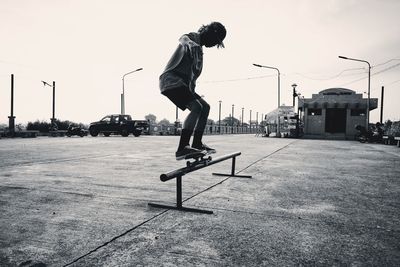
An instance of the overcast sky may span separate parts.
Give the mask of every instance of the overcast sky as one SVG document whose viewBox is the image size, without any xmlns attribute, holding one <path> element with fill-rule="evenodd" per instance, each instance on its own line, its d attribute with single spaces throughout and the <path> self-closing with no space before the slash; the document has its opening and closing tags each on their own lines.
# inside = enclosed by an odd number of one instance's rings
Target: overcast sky
<svg viewBox="0 0 400 267">
<path fill-rule="evenodd" d="M 235 117 L 239 118 L 243 107 L 245 111 L 244 121 L 248 120 L 250 109 L 261 116 L 277 107 L 277 71 L 253 67 L 252 63 L 277 67 L 281 73 L 281 104 L 292 105 L 292 83 L 298 84 L 297 90 L 306 98 L 324 89 L 336 87 L 348 88 L 360 93 L 367 92 L 367 64 L 339 59 L 339 55 L 367 60 L 372 64 L 371 97 L 380 98 L 381 87 L 385 85 L 384 119 L 400 120 L 400 37 L 398 28 L 400 24 L 400 0 L 227 0 L 204 0 L 200 1 L 182 0 L 111 1 L 99 0 L 0 0 L 0 123 L 7 123 L 10 112 L 10 75 L 15 74 L 15 101 L 14 112 L 17 124 L 38 119 L 49 121 L 52 114 L 52 87 L 44 87 L 41 81 L 56 82 L 56 119 L 87 123 L 97 120 L 108 114 L 120 112 L 120 95 L 122 91 L 122 75 L 140 67 L 144 70 L 125 76 L 126 113 L 140 120 L 150 113 L 155 114 L 158 120 L 166 118 L 172 122 L 175 118 L 175 106 L 166 98 L 159 93 L 158 78 L 176 47 L 182 34 L 197 30 L 201 25 L 218 20 L 227 27 L 226 49 L 204 48 L 204 67 L 196 90 L 211 106 L 210 119 L 218 120 L 218 101 L 222 100 L 222 117 L 228 116 L 235 104 Z M 371 122 L 379 121 L 379 108 L 371 112 Z M 179 112 L 180 120 L 187 113 Z"/>
</svg>

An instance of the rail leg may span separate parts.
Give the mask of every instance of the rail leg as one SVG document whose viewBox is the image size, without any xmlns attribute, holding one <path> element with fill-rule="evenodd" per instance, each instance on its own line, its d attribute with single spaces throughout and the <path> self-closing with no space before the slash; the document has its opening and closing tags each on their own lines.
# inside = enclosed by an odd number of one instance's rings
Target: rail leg
<svg viewBox="0 0 400 267">
<path fill-rule="evenodd" d="M 193 212 L 207 214 L 213 214 L 213 211 L 197 209 L 195 208 L 182 207 L 182 176 L 178 176 L 177 178 L 176 176 L 176 206 L 165 205 L 161 204 L 153 203 L 148 203 L 148 205 L 153 207 L 160 208 L 168 209 L 172 209 L 189 212 Z"/>
<path fill-rule="evenodd" d="M 252 176 L 246 175 L 239 175 L 235 174 L 236 161 L 236 157 L 233 157 L 232 159 L 231 174 L 216 173 L 212 173 L 212 175 L 219 176 L 221 176 L 236 177 L 241 178 L 252 178 Z"/>
<path fill-rule="evenodd" d="M 235 174 L 236 159 L 236 157 L 233 157 L 232 160 L 231 172 L 231 176 L 234 176 Z"/>
<path fill-rule="evenodd" d="M 176 179 L 176 201 L 177 201 L 176 205 L 178 209 L 181 208 L 182 208 L 182 176 L 178 176 Z"/>
</svg>

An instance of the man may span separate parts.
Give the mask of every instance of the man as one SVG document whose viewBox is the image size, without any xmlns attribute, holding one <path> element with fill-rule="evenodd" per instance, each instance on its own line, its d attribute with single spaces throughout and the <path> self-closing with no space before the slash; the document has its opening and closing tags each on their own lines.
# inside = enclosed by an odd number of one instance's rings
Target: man
<svg viewBox="0 0 400 267">
<path fill-rule="evenodd" d="M 226 35 L 226 29 L 220 22 L 213 22 L 207 25 L 204 25 L 196 32 L 185 34 L 179 39 L 179 44 L 160 77 L 160 87 L 161 93 L 167 97 L 178 107 L 182 110 L 189 109 L 190 111 L 183 124 L 178 148 L 175 154 L 177 160 L 186 159 L 204 152 L 211 154 L 217 152 L 202 142 L 203 135 L 209 113 L 210 108 L 209 104 L 196 93 L 195 93 L 196 81 L 201 74 L 203 62 L 203 55 L 202 46 L 209 47 L 224 47 L 223 41 Z M 188 144 L 193 133 L 193 138 L 192 147 Z"/>
</svg>

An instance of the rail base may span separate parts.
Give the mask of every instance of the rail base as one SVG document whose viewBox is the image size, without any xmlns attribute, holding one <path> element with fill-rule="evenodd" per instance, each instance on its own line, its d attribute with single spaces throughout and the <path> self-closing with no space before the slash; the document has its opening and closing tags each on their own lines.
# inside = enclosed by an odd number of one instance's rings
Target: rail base
<svg viewBox="0 0 400 267">
<path fill-rule="evenodd" d="M 252 176 L 248 175 L 242 175 L 232 174 L 216 173 L 212 173 L 212 175 L 219 176 L 231 177 L 244 178 L 252 178 Z"/>
<path fill-rule="evenodd" d="M 213 211 L 184 207 L 182 205 L 182 177 L 186 174 L 198 170 L 202 168 L 207 167 L 222 161 L 232 158 L 231 174 L 213 173 L 213 175 L 222 176 L 234 177 L 245 178 L 252 178 L 252 176 L 246 175 L 239 175 L 235 174 L 236 161 L 236 157 L 242 153 L 240 152 L 236 152 L 210 161 L 208 164 L 204 165 L 188 166 L 184 168 L 179 169 L 160 175 L 160 180 L 164 182 L 172 179 L 176 177 L 176 206 L 167 205 L 154 203 L 148 203 L 149 206 L 157 208 L 171 209 L 188 212 L 193 212 L 205 214 L 213 214 Z"/>
<path fill-rule="evenodd" d="M 197 209 L 195 208 L 182 207 L 166 205 L 162 204 L 152 203 L 148 203 L 149 206 L 157 208 L 171 209 L 188 212 L 192 212 L 206 214 L 213 214 L 213 211 Z"/>
</svg>

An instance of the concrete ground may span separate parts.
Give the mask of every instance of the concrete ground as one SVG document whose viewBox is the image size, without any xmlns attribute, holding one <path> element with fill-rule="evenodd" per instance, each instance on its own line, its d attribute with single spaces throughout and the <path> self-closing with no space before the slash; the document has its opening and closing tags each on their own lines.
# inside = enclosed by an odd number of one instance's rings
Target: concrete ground
<svg viewBox="0 0 400 267">
<path fill-rule="evenodd" d="M 243 152 L 236 160 L 238 173 L 252 175 L 253 179 L 211 176 L 212 172 L 230 172 L 230 160 L 190 173 L 183 177 L 183 205 L 215 211 L 210 215 L 148 207 L 148 202 L 175 204 L 175 180 L 161 182 L 159 178 L 161 173 L 184 166 L 185 162 L 173 159 L 178 137 L 146 136 L 136 137 L 72 137 L 0 140 L 0 266 L 294 266 L 400 266 L 400 148 L 376 144 L 363 144 L 353 141 L 333 141 L 262 138 L 249 135 L 205 136 L 207 144 L 218 149 L 217 156 L 236 151 Z"/>
</svg>

